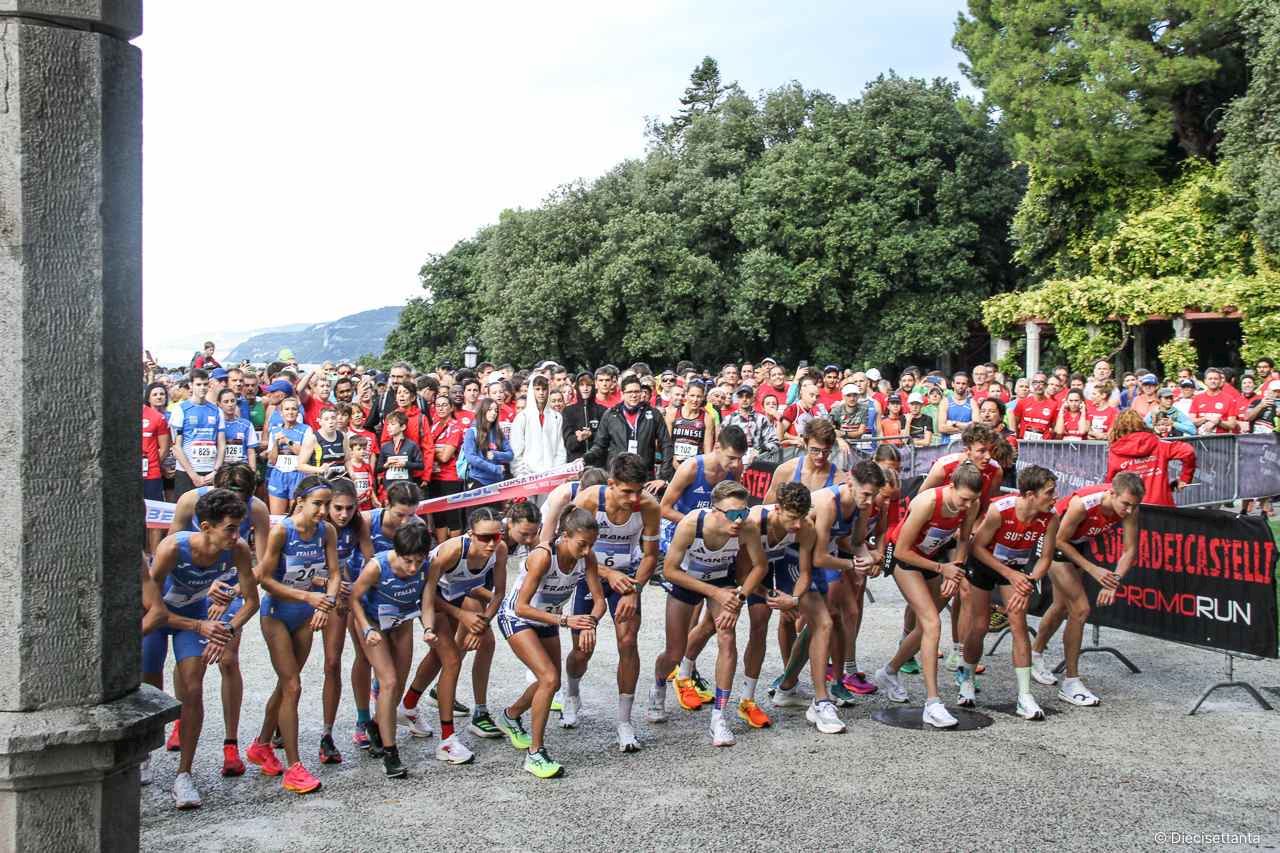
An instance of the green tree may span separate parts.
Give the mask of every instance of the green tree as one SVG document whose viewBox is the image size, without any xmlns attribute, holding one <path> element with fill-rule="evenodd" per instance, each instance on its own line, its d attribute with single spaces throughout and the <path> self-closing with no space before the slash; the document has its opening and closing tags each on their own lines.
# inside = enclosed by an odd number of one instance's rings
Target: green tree
<svg viewBox="0 0 1280 853">
<path fill-rule="evenodd" d="M 1226 134 L 1222 147 L 1229 160 L 1231 176 L 1237 189 L 1235 210 L 1238 223 L 1255 231 L 1263 248 L 1274 258 L 1280 257 L 1280 0 L 1244 0 L 1240 19 L 1247 36 L 1247 51 L 1250 77 L 1248 90 L 1230 105 L 1225 123 Z"/>
<path fill-rule="evenodd" d="M 1017 158 L 1029 164 L 1031 183 L 1014 225 L 1020 259 L 1037 275 L 1083 274 L 1087 269 L 1087 246 L 1114 225 L 1128 205 L 1131 192 L 1146 192 L 1177 175 L 1176 165 L 1188 157 L 1215 160 L 1223 133 L 1224 107 L 1245 89 L 1244 34 L 1237 21 L 1242 0 L 1133 0 L 1123 3 L 1062 3 L 1055 0 L 969 0 L 969 14 L 958 17 L 954 43 L 969 59 L 964 71 L 998 110 Z"/>
</svg>

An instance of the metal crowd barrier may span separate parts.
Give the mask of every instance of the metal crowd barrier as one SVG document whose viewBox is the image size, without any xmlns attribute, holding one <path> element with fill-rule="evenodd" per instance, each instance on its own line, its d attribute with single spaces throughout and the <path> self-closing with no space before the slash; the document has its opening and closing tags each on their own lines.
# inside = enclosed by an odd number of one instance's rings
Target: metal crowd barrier
<svg viewBox="0 0 1280 853">
<path fill-rule="evenodd" d="M 1247 435 L 1212 435 L 1170 439 L 1190 443 L 1198 456 L 1196 474 L 1192 485 L 1175 493 L 1175 504 L 1181 508 L 1229 503 L 1242 499 L 1253 499 L 1280 495 L 1280 436 L 1273 434 L 1251 434 Z M 1108 443 L 1099 441 L 1041 441 L 1026 440 L 1018 442 L 1018 468 L 1037 464 L 1056 473 L 1058 496 L 1064 497 L 1082 487 L 1103 482 L 1107 471 Z M 1175 462 L 1170 468 L 1171 479 L 1180 472 L 1180 465 Z"/>
</svg>

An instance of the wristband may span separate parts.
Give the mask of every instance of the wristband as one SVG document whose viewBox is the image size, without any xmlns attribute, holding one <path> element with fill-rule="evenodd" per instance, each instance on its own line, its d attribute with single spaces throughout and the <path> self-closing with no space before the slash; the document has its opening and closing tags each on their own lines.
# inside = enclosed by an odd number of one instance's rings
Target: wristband
<svg viewBox="0 0 1280 853">
<path fill-rule="evenodd" d="M 227 627 L 229 636 L 233 638 L 235 637 L 237 632 L 237 628 L 233 624 L 227 623 Z"/>
<path fill-rule="evenodd" d="M 559 618 L 559 627 L 563 628 L 568 626 L 568 620 L 565 615 L 561 614 Z"/>
<path fill-rule="evenodd" d="M 363 634 L 363 638 L 367 640 L 370 634 L 376 630 L 371 625 L 364 630 Z"/>
</svg>

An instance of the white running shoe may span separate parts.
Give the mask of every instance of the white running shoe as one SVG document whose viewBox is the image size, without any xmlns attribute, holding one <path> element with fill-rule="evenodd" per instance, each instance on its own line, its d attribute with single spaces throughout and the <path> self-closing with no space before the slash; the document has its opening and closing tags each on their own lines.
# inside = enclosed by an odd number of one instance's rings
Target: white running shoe
<svg viewBox="0 0 1280 853">
<path fill-rule="evenodd" d="M 1052 686 L 1058 684 L 1058 678 L 1045 663 L 1043 654 L 1032 653 L 1032 677 L 1037 683 L 1047 686 Z"/>
<path fill-rule="evenodd" d="M 811 704 L 809 699 L 802 694 L 797 686 L 789 690 L 785 690 L 781 688 L 776 689 L 771 697 L 771 704 L 776 707 L 807 707 Z"/>
<path fill-rule="evenodd" d="M 140 772 L 140 784 L 144 786 L 149 785 L 154 781 L 154 772 L 151 763 L 150 755 L 141 763 L 139 768 Z"/>
<path fill-rule="evenodd" d="M 180 810 L 184 810 L 200 808 L 203 803 L 190 773 L 179 773 L 175 778 L 172 793 L 176 808 Z"/>
<path fill-rule="evenodd" d="M 641 748 L 633 727 L 631 723 L 627 722 L 617 724 L 617 733 L 618 737 L 619 751 L 623 753 L 632 753 L 640 751 Z"/>
<path fill-rule="evenodd" d="M 648 706 L 646 712 L 646 720 L 651 723 L 662 723 L 668 721 L 668 716 L 665 707 L 665 691 L 660 692 L 658 686 L 651 686 L 649 694 Z"/>
<path fill-rule="evenodd" d="M 578 724 L 578 715 L 581 708 L 581 698 L 576 696 L 568 696 L 566 695 L 563 700 L 563 710 L 561 711 L 560 726 L 567 729 L 576 728 Z"/>
<path fill-rule="evenodd" d="M 1060 698 L 1074 705 L 1087 707 L 1100 705 L 1100 699 L 1085 686 L 1081 680 L 1077 678 L 1065 678 L 1059 691 Z"/>
<path fill-rule="evenodd" d="M 828 700 L 809 705 L 805 715 L 807 720 L 814 725 L 821 734 L 834 734 L 846 732 L 846 726 L 839 717 L 834 704 Z"/>
<path fill-rule="evenodd" d="M 474 755 L 455 733 L 448 738 L 440 742 L 436 749 L 435 758 L 453 765 L 469 764 L 473 760 Z"/>
<path fill-rule="evenodd" d="M 736 740 L 726 721 L 722 717 L 711 723 L 711 729 L 712 745 L 718 747 L 734 746 Z"/>
<path fill-rule="evenodd" d="M 416 707 L 412 709 L 407 708 L 402 701 L 397 708 L 397 722 L 403 725 L 412 725 L 419 715 L 419 709 Z"/>
<path fill-rule="evenodd" d="M 1045 716 L 1043 711 L 1031 694 L 1020 694 L 1017 699 L 1016 712 L 1018 716 L 1028 720 L 1044 720 Z"/>
<path fill-rule="evenodd" d="M 953 672 L 956 671 L 963 662 L 963 658 L 959 649 L 953 646 L 944 660 L 943 665 L 946 669 Z"/>
<path fill-rule="evenodd" d="M 957 704 L 961 707 L 968 708 L 976 707 L 976 686 L 972 677 L 959 682 L 959 696 Z"/>
<path fill-rule="evenodd" d="M 925 703 L 923 711 L 923 722 L 936 728 L 944 729 L 956 727 L 959 723 L 949 712 L 941 701 L 934 701 Z"/>
<path fill-rule="evenodd" d="M 424 714 L 417 714 L 408 721 L 409 729 L 412 736 L 419 738 L 428 738 L 432 737 L 434 733 Z"/>
<path fill-rule="evenodd" d="M 904 703 L 908 701 L 908 693 L 897 674 L 891 674 L 887 671 L 887 667 L 880 667 L 873 676 L 874 681 L 890 701 Z"/>
</svg>

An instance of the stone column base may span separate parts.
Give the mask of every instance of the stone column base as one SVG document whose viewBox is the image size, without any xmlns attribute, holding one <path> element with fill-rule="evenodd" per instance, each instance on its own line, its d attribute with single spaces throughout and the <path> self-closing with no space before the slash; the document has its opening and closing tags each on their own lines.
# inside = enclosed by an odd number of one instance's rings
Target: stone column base
<svg viewBox="0 0 1280 853">
<path fill-rule="evenodd" d="M 181 706 L 170 696 L 145 684 L 139 690 L 111 703 L 88 707 L 70 707 L 30 712 L 0 712 L 0 851 L 122 851 L 138 849 L 140 812 L 139 765 L 163 741 L 165 724 L 177 718 Z"/>
</svg>

